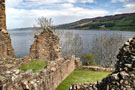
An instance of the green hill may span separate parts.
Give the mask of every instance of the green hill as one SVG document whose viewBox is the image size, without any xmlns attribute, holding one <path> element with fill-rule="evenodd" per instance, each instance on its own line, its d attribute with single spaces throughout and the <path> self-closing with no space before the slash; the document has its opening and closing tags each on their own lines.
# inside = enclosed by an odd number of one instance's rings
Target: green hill
<svg viewBox="0 0 135 90">
<path fill-rule="evenodd" d="M 72 23 L 60 25 L 56 27 L 58 28 L 61 29 L 87 29 L 85 30 L 92 29 L 103 29 L 107 30 L 105 29 L 109 30 L 107 29 L 112 30 L 135 30 L 135 13 L 128 13 L 126 14 L 119 14 L 110 16 L 100 17 L 93 18 L 89 19 L 90 18 L 80 20 Z"/>
</svg>

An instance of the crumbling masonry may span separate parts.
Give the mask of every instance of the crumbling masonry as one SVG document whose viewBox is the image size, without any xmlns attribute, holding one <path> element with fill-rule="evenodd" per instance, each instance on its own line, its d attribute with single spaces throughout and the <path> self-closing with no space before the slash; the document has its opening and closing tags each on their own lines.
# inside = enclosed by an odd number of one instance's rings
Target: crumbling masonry
<svg viewBox="0 0 135 90">
<path fill-rule="evenodd" d="M 7 31 L 6 26 L 6 22 L 5 7 L 5 0 L 0 0 L 0 60 L 2 60 L 6 58 L 7 57 L 15 57 L 15 54 L 11 44 L 11 41 L 10 36 Z"/>
<path fill-rule="evenodd" d="M 30 49 L 30 53 L 29 57 L 32 59 L 36 59 L 48 61 L 53 61 L 63 56 L 61 56 L 61 51 L 59 45 L 59 40 L 58 36 L 54 35 L 53 31 L 49 30 L 51 29 L 47 29 L 43 31 L 40 35 L 36 35 L 35 38 L 35 40 L 33 44 Z"/>
<path fill-rule="evenodd" d="M 1 31 L 2 29 L 6 30 L 6 21 L 5 8 L 5 0 L 0 0 L 0 27 Z"/>
</svg>

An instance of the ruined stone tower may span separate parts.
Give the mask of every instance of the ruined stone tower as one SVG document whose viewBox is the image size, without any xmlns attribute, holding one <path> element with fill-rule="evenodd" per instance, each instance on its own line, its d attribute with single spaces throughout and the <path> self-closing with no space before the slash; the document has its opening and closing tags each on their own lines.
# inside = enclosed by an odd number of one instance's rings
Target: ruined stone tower
<svg viewBox="0 0 135 90">
<path fill-rule="evenodd" d="M 15 57 L 14 49 L 13 48 L 11 44 L 11 41 L 9 33 L 7 32 L 6 25 L 6 21 L 5 6 L 5 0 L 0 0 L 0 60 L 3 60 L 8 57 L 11 56 L 11 57 Z"/>
<path fill-rule="evenodd" d="M 2 29 L 6 30 L 6 21 L 5 8 L 5 0 L 0 0 L 0 27 L 1 31 Z"/>
</svg>

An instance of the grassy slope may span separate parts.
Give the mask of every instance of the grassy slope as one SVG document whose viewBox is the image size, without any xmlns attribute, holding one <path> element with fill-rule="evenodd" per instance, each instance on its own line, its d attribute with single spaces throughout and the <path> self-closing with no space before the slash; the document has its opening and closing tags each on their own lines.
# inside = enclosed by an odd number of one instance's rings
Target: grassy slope
<svg viewBox="0 0 135 90">
<path fill-rule="evenodd" d="M 93 83 L 98 81 L 105 77 L 112 72 L 98 72 L 94 71 L 82 70 L 76 70 L 72 72 L 62 83 L 58 86 L 56 90 L 68 90 L 71 84 L 76 83 Z"/>
<path fill-rule="evenodd" d="M 45 67 L 47 64 L 45 61 L 31 61 L 30 63 L 20 67 L 19 69 L 23 70 L 24 71 L 30 70 L 30 69 L 34 72 L 36 72 Z"/>
<path fill-rule="evenodd" d="M 129 18 L 125 18 L 114 20 L 112 20 L 100 22 L 89 23 L 81 26 L 77 26 L 73 28 L 80 29 L 105 29 L 120 30 L 135 30 L 135 18 L 131 18 L 127 17 Z M 105 27 L 102 27 L 103 26 Z"/>
<path fill-rule="evenodd" d="M 93 18 L 88 20 L 84 22 L 84 20 L 82 23 L 82 20 L 74 22 L 73 23 L 60 25 L 59 28 L 74 29 L 87 29 L 85 30 L 94 29 L 98 29 L 113 30 L 131 30 L 135 31 L 135 17 L 134 19 L 135 13 L 131 13 L 133 14 L 129 14 L 123 15 L 124 14 L 119 15 L 109 16 L 97 18 Z"/>
</svg>

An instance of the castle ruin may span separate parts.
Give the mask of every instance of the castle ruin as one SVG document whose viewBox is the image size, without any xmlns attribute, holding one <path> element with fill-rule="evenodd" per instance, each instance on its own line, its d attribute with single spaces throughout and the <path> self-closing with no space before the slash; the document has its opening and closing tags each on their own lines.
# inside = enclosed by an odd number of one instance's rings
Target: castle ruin
<svg viewBox="0 0 135 90">
<path fill-rule="evenodd" d="M 5 0 L 0 0 L 0 60 L 2 60 L 8 57 L 15 57 L 15 54 L 13 48 L 11 44 L 11 41 L 9 33 L 7 31 L 6 26 L 6 22 L 5 7 Z"/>
<path fill-rule="evenodd" d="M 35 40 L 33 45 L 31 47 L 29 56 L 25 58 L 19 59 L 14 58 L 15 54 L 11 44 L 11 40 L 6 28 L 6 24 L 5 5 L 5 0 L 0 0 L 0 90 L 55 90 L 58 85 L 75 69 L 81 68 L 81 65 L 79 61 L 79 58 L 72 57 L 68 57 L 62 58 L 61 53 L 59 45 L 59 38 L 53 34 L 52 30 L 47 30 L 43 32 L 39 35 L 35 36 Z M 73 84 L 70 88 L 70 90 L 135 90 L 135 38 L 131 38 L 126 42 L 120 50 L 120 51 L 117 57 L 118 59 L 115 71 L 107 77 L 102 80 L 102 81 L 98 82 L 95 84 Z M 26 72 L 22 71 L 18 68 L 22 65 L 29 63 L 30 61 L 36 59 L 41 59 L 48 62 L 47 67 L 45 67 L 41 70 L 38 72 L 34 73 L 30 70 Z"/>
<path fill-rule="evenodd" d="M 0 0 L 0 30 L 4 29 L 5 31 L 6 29 L 6 21 L 5 8 L 5 0 Z"/>
</svg>

